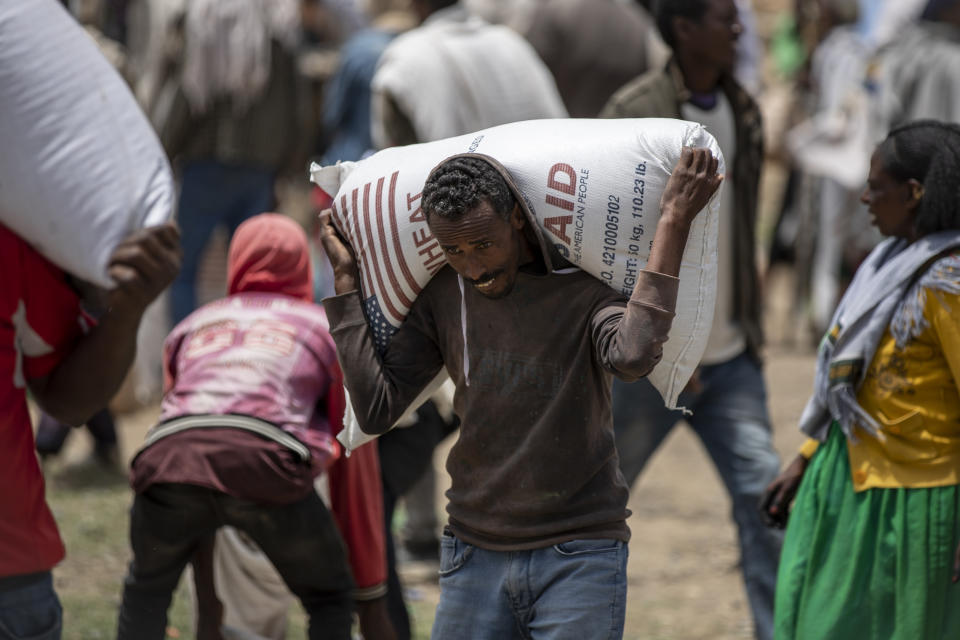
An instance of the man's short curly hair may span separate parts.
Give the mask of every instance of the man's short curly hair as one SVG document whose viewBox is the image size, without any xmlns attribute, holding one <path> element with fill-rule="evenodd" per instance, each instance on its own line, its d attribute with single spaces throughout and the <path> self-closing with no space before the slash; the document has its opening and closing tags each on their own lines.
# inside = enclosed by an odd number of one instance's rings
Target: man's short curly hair
<svg viewBox="0 0 960 640">
<path fill-rule="evenodd" d="M 456 219 L 475 208 L 484 202 L 488 202 L 495 212 L 508 220 L 516 201 L 505 179 L 493 165 L 479 158 L 471 157 L 454 157 L 446 160 L 434 169 L 424 186 L 422 198 L 422 208 L 428 221 L 434 215 L 450 220 Z"/>
<path fill-rule="evenodd" d="M 674 27 L 674 19 L 680 17 L 699 24 L 707 13 L 708 5 L 706 0 L 656 0 L 653 5 L 653 15 L 659 31 L 664 41 L 670 48 L 675 50 L 677 43 Z"/>
</svg>

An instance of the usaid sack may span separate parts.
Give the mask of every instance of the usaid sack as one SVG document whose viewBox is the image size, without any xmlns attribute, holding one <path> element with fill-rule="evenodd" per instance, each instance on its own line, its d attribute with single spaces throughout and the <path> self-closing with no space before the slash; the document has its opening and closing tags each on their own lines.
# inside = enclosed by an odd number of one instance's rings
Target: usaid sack
<svg viewBox="0 0 960 640">
<path fill-rule="evenodd" d="M 698 123 L 667 119 L 573 120 L 533 120 L 499 126 L 473 134 L 424 144 L 387 149 L 359 162 L 312 168 L 312 180 L 334 198 L 334 222 L 358 255 L 364 307 L 378 350 L 384 350 L 427 281 L 446 263 L 443 252 L 430 233 L 420 206 L 421 191 L 430 171 L 447 157 L 468 152 L 488 155 L 508 169 L 518 201 L 539 224 L 546 237 L 566 259 L 628 297 L 647 260 L 658 221 L 661 196 L 684 146 L 707 148 L 719 159 L 719 173 L 725 174 L 723 157 L 714 138 Z M 676 313 L 662 360 L 648 377 L 671 408 L 701 359 L 712 324 L 715 296 L 719 197 L 715 196 L 691 227 L 681 269 Z M 342 441 L 351 449 L 365 439 L 355 431 L 349 405 Z M 432 386 L 421 395 L 421 402 L 433 390 Z"/>
<path fill-rule="evenodd" d="M 106 273 L 110 254 L 125 236 L 141 228 L 166 222 L 172 213 L 174 190 L 169 164 L 157 138 L 122 78 L 99 52 L 91 37 L 73 20 L 57 0 L 7 0 L 0 3 L 0 197 L 0 221 L 66 271 L 104 287 L 113 286 Z"/>
</svg>

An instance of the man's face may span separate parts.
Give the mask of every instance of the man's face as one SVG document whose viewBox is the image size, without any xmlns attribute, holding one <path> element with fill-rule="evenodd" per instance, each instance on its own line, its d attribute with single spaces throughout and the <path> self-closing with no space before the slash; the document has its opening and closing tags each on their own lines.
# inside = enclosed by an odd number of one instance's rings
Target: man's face
<svg viewBox="0 0 960 640">
<path fill-rule="evenodd" d="M 703 60 L 727 73 L 732 73 L 736 64 L 736 46 L 742 27 L 734 0 L 706 0 L 706 11 L 699 22 L 684 20 L 686 27 L 683 31 L 684 35 L 678 42 L 692 57 Z"/>
<path fill-rule="evenodd" d="M 508 295 L 514 286 L 519 268 L 526 258 L 526 241 L 522 232 L 525 221 L 519 207 L 515 206 L 508 220 L 494 210 L 488 202 L 484 202 L 457 219 L 451 220 L 431 215 L 428 226 L 444 251 L 448 261 L 455 271 L 484 296 L 495 299 Z"/>
</svg>

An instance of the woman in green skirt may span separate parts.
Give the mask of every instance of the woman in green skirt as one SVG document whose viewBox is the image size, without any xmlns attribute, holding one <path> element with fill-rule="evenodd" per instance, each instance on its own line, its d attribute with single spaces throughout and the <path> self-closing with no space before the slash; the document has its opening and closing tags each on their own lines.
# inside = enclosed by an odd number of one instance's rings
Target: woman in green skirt
<svg viewBox="0 0 960 640">
<path fill-rule="evenodd" d="M 879 230 L 887 237 L 863 263 L 843 297 L 819 349 L 814 393 L 801 416 L 801 429 L 811 437 L 798 456 L 768 488 L 761 506 L 772 526 L 788 526 L 780 563 L 775 602 L 775 637 L 779 640 L 927 640 L 960 638 L 960 322 L 960 127 L 933 121 L 918 121 L 893 130 L 872 155 L 868 185 L 861 196 Z"/>
</svg>

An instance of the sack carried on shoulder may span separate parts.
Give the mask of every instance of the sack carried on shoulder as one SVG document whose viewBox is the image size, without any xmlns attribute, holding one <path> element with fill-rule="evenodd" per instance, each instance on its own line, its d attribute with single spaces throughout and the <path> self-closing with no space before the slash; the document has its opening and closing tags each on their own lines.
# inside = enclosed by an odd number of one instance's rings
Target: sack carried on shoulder
<svg viewBox="0 0 960 640">
<path fill-rule="evenodd" d="M 138 229 L 167 222 L 172 213 L 175 193 L 170 166 L 155 133 L 122 78 L 98 50 L 92 38 L 76 22 L 57 0 L 13 0 L 0 3 L 0 139 L 0 221 L 57 265 L 76 276 L 107 288 L 113 285 L 106 272 L 110 255 L 123 238 Z"/>
<path fill-rule="evenodd" d="M 367 319 L 384 349 L 393 330 L 399 327 L 421 289 L 446 262 L 443 253 L 431 234 L 419 204 L 424 183 L 431 170 L 449 156 L 470 152 L 491 156 L 509 171 L 518 198 L 567 260 L 629 297 L 639 272 L 646 263 L 658 221 L 661 196 L 684 146 L 708 148 L 720 159 L 720 173 L 725 173 L 723 158 L 715 139 L 698 123 L 665 119 L 631 119 L 609 120 L 568 119 L 518 122 L 436 142 L 387 149 L 359 162 L 312 168 L 312 180 L 334 198 L 334 221 L 358 255 Z M 648 377 L 671 408 L 676 406 L 677 398 L 701 360 L 712 323 L 717 269 L 718 193 L 693 223 L 683 259 L 676 314 L 662 360 Z"/>
</svg>

